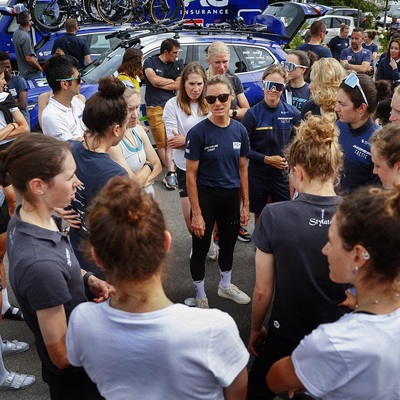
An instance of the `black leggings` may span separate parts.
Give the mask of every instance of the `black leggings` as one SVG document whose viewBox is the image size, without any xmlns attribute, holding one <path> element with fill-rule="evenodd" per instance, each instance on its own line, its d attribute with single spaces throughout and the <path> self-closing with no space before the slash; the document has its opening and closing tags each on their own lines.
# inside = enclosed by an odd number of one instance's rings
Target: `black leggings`
<svg viewBox="0 0 400 400">
<path fill-rule="evenodd" d="M 200 207 L 205 224 L 205 234 L 202 239 L 197 238 L 193 233 L 192 238 L 192 249 L 193 251 L 190 263 L 191 274 L 194 281 L 200 281 L 204 279 L 205 273 L 205 261 L 210 244 L 214 223 L 217 222 L 220 249 L 218 262 L 221 271 L 230 271 L 232 268 L 234 249 L 240 226 L 240 202 L 238 189 L 210 188 L 198 189 L 198 194 Z"/>
</svg>

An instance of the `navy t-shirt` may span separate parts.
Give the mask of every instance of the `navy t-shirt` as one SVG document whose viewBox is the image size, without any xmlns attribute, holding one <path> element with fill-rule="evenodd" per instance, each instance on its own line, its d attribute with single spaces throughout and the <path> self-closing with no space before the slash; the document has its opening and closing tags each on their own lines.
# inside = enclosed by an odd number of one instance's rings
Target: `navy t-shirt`
<svg viewBox="0 0 400 400">
<path fill-rule="evenodd" d="M 231 189 L 240 187 L 240 176 L 239 171 L 240 157 L 246 157 L 250 155 L 250 149 L 248 136 L 245 127 L 239 122 L 232 119 L 227 127 L 220 127 L 212 123 L 209 119 L 205 119 L 189 130 L 186 140 L 185 158 L 194 161 L 199 161 L 199 165 L 197 175 L 197 182 L 198 188 L 206 188 L 215 187 Z"/>
<path fill-rule="evenodd" d="M 333 38 L 332 38 L 328 44 L 328 46 L 330 49 L 334 58 L 340 61 L 340 57 L 341 51 L 349 47 L 349 43 L 350 41 L 348 37 L 344 38 L 339 37 L 341 36 L 337 36 Z"/>
<path fill-rule="evenodd" d="M 302 87 L 298 88 L 294 88 L 290 86 L 287 86 L 284 92 L 284 101 L 285 101 L 289 104 L 293 105 L 295 107 L 300 111 L 301 111 L 303 106 L 309 99 L 311 95 L 311 92 L 309 88 L 309 84 L 305 83 Z"/>
<path fill-rule="evenodd" d="M 318 55 L 318 59 L 326 57 L 328 58 L 333 56 L 332 55 L 331 50 L 321 45 L 314 45 L 307 43 L 306 43 L 296 47 L 296 50 L 301 50 L 307 52 L 307 51 L 311 51 Z"/>
</svg>

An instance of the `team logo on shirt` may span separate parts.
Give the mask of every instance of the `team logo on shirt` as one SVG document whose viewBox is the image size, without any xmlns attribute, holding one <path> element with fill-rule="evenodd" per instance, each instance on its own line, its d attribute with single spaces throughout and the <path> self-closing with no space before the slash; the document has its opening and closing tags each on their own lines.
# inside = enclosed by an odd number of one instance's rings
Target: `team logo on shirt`
<svg viewBox="0 0 400 400">
<path fill-rule="evenodd" d="M 69 250 L 68 249 L 67 247 L 66 250 L 66 257 L 67 265 L 70 266 L 72 265 L 70 254 Z"/>
<path fill-rule="evenodd" d="M 310 218 L 309 223 L 310 226 L 316 226 L 321 227 L 325 225 L 331 225 L 331 220 L 329 219 L 325 219 L 325 211 L 326 210 L 322 209 L 321 210 L 320 218 Z"/>
<path fill-rule="evenodd" d="M 234 149 L 236 150 L 241 148 L 241 142 L 233 142 L 233 149 Z"/>
</svg>

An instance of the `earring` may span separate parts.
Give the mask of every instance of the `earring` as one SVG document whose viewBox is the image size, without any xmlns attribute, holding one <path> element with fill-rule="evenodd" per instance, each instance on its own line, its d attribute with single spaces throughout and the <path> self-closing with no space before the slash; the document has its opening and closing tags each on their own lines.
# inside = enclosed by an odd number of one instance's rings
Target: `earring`
<svg viewBox="0 0 400 400">
<path fill-rule="evenodd" d="M 368 251 L 361 253 L 362 257 L 364 260 L 368 260 L 370 259 L 370 255 Z"/>
<path fill-rule="evenodd" d="M 119 137 L 119 134 L 116 134 L 116 137 Z"/>
<path fill-rule="evenodd" d="M 352 271 L 353 274 L 355 274 L 359 271 L 359 267 L 358 266 L 354 266 L 351 271 Z"/>
</svg>

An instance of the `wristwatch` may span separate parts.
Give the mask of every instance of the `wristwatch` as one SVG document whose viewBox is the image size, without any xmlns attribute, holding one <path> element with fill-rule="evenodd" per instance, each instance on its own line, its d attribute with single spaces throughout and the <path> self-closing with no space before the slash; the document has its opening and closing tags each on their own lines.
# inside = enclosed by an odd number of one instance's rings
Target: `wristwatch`
<svg viewBox="0 0 400 400">
<path fill-rule="evenodd" d="M 235 118 L 237 116 L 237 112 L 238 111 L 234 110 L 233 109 L 231 118 Z"/>
<path fill-rule="evenodd" d="M 146 161 L 144 165 L 147 165 L 150 169 L 152 173 L 154 169 L 154 167 L 151 162 Z"/>
<path fill-rule="evenodd" d="M 349 69 L 349 63 L 345 64 L 344 68 L 347 70 Z"/>
</svg>

